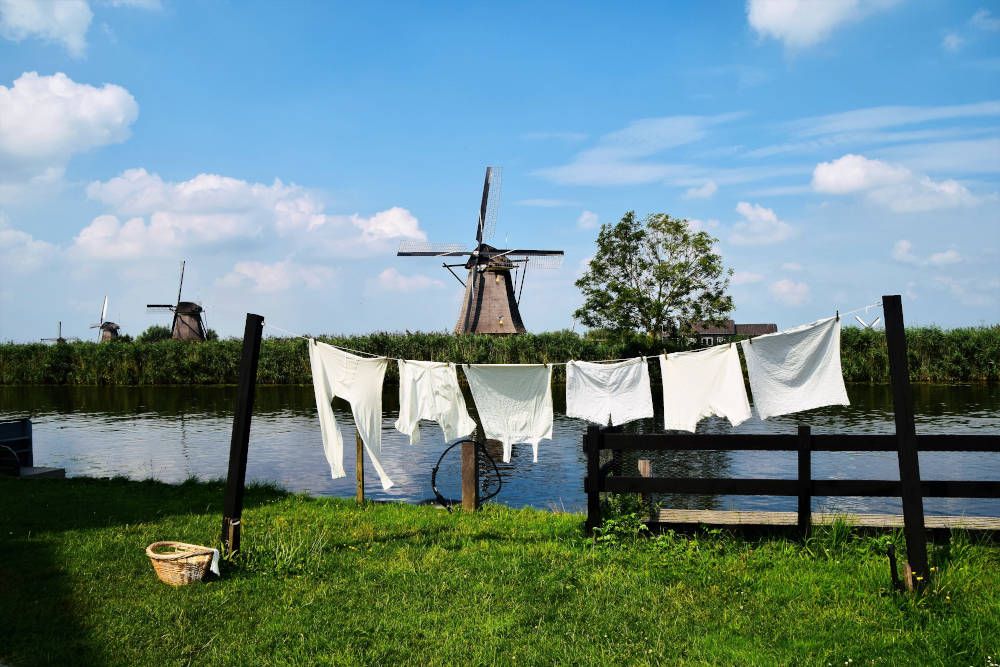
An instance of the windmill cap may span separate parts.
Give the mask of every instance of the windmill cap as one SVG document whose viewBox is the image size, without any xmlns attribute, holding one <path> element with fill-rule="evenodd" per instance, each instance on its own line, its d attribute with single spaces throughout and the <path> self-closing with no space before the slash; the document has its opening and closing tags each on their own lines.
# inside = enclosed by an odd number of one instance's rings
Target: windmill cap
<svg viewBox="0 0 1000 667">
<path fill-rule="evenodd" d="M 177 303 L 176 308 L 176 312 L 180 314 L 190 314 L 192 315 L 201 313 L 203 310 L 202 306 L 194 302 L 182 301 Z"/>
</svg>

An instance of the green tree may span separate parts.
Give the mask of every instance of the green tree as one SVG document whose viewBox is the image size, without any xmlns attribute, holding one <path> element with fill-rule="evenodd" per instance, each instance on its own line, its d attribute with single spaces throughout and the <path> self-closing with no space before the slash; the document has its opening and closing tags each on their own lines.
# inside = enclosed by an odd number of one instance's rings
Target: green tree
<svg viewBox="0 0 1000 667">
<path fill-rule="evenodd" d="M 634 212 L 629 210 L 617 224 L 603 224 L 597 239 L 597 248 L 586 272 L 575 283 L 583 293 L 584 303 L 573 315 L 586 326 L 622 331 L 638 331 L 653 335 L 668 331 L 690 332 L 693 322 L 718 322 L 734 309 L 732 298 L 726 294 L 732 270 L 725 268 L 713 245 L 718 241 L 706 232 L 692 230 L 687 221 L 659 213 L 638 221 Z"/>
<path fill-rule="evenodd" d="M 136 337 L 136 341 L 141 343 L 148 342 L 153 342 L 171 339 L 172 333 L 169 327 L 161 325 L 152 325 Z"/>
</svg>

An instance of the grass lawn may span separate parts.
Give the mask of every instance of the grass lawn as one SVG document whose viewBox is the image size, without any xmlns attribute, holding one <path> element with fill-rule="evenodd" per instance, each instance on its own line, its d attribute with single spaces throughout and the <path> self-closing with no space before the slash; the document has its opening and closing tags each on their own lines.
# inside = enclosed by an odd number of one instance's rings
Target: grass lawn
<svg viewBox="0 0 1000 667">
<path fill-rule="evenodd" d="M 632 539 L 626 527 L 598 543 L 581 535 L 582 516 L 490 506 L 476 515 L 449 514 L 436 508 L 310 498 L 260 486 L 248 489 L 243 524 L 244 553 L 223 565 L 222 580 L 174 589 L 157 581 L 143 551 L 146 545 L 161 538 L 215 545 L 220 528 L 222 484 L 73 480 L 0 481 L 0 662 L 13 666 L 41 664 L 105 665 L 430 664 L 805 664 L 986 665 L 1000 660 L 1000 549 L 959 535 L 931 552 L 937 575 L 929 592 L 918 598 L 890 592 L 884 545 L 900 536 L 860 537 L 835 526 L 802 543 L 781 539 L 745 540 L 720 534 Z"/>
</svg>

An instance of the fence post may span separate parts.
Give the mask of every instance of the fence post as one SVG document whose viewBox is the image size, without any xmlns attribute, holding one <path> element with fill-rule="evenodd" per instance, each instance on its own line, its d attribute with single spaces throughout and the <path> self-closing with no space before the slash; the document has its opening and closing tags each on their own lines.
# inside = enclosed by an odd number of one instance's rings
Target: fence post
<svg viewBox="0 0 1000 667">
<path fill-rule="evenodd" d="M 468 440 L 462 443 L 461 450 L 462 503 L 463 511 L 476 511 L 479 507 L 479 482 L 478 447 L 476 441 Z"/>
<path fill-rule="evenodd" d="M 599 426 L 589 424 L 583 440 L 583 447 L 587 460 L 587 475 L 585 479 L 585 491 L 587 495 L 587 515 L 585 526 L 587 533 L 592 533 L 594 529 L 602 524 L 600 501 L 600 448 L 602 432 Z"/>
<path fill-rule="evenodd" d="M 232 430 L 229 463 L 224 501 L 221 537 L 224 549 L 231 553 L 237 552 L 240 546 L 241 524 L 249 439 L 263 324 L 264 320 L 262 316 L 248 313 L 246 317 L 243 347 L 239 370 L 239 381 L 236 408 Z"/>
<path fill-rule="evenodd" d="M 652 477 L 652 461 L 649 459 L 638 459 L 637 466 L 640 477 L 647 478 Z M 643 492 L 640 496 L 643 507 L 648 515 L 649 519 L 653 520 L 652 513 L 651 495 Z"/>
<path fill-rule="evenodd" d="M 356 500 L 357 504 L 361 505 L 365 502 L 364 483 L 365 485 L 364 468 L 364 446 L 360 434 L 356 429 Z"/>
<path fill-rule="evenodd" d="M 799 485 L 798 506 L 798 531 L 802 538 L 807 537 L 811 527 L 811 499 L 812 495 L 811 450 L 811 429 L 809 425 L 799 424 L 798 429 L 798 481 Z"/>
<path fill-rule="evenodd" d="M 882 297 L 890 376 L 892 387 L 904 523 L 908 561 L 913 578 L 907 580 L 908 587 L 922 588 L 927 582 L 929 574 L 925 526 L 911 389 L 909 379 L 907 349 L 901 299 L 900 295 L 887 295 Z"/>
</svg>

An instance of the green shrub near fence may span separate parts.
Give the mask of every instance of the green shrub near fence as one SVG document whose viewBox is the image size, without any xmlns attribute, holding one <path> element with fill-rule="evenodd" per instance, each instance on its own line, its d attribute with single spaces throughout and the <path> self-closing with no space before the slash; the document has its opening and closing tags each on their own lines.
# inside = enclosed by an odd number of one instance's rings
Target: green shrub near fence
<svg viewBox="0 0 1000 667">
<path fill-rule="evenodd" d="M 227 384 L 236 383 L 242 342 L 238 338 L 195 343 L 168 340 L 153 342 L 118 341 L 110 343 L 81 342 L 61 344 L 0 344 L 0 385 L 62 384 L 91 385 Z M 502 337 L 479 335 L 457 336 L 445 333 L 375 333 L 351 336 L 319 336 L 320 340 L 362 351 L 400 358 L 475 363 L 552 363 L 571 359 L 594 360 L 654 355 L 679 348 L 644 336 L 582 335 L 567 331 Z M 911 379 L 915 382 L 976 382 L 1000 380 L 1000 326 L 950 329 L 912 328 L 907 330 Z M 887 383 L 888 363 L 883 332 L 845 327 L 842 337 L 842 361 L 845 378 L 851 382 Z M 311 382 L 305 339 L 297 338 L 268 338 L 263 341 L 258 376 L 261 384 L 301 384 Z M 395 364 L 390 364 L 387 377 L 391 381 L 396 378 Z M 657 380 L 658 366 L 651 364 L 652 379 Z M 562 379 L 563 367 L 556 367 L 556 380 Z"/>
</svg>

